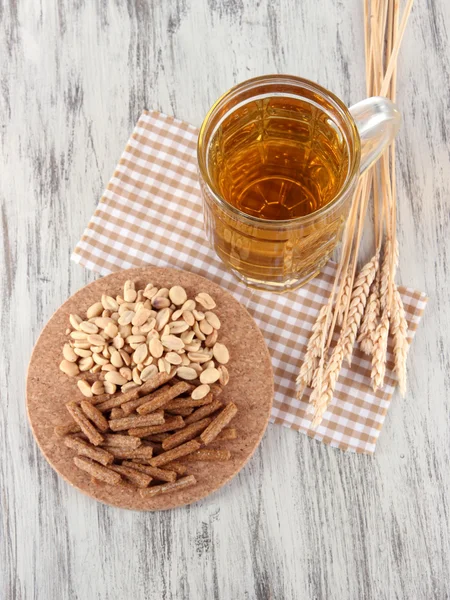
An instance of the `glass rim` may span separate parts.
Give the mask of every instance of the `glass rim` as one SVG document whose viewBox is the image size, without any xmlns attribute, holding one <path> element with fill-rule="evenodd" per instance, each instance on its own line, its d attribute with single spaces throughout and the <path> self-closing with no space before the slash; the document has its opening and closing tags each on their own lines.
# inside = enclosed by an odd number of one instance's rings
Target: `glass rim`
<svg viewBox="0 0 450 600">
<path fill-rule="evenodd" d="M 272 74 L 255 77 L 240 83 L 230 89 L 219 97 L 209 110 L 204 119 L 200 128 L 197 143 L 197 158 L 200 175 L 212 199 L 222 208 L 235 214 L 240 219 L 264 228 L 270 229 L 289 226 L 296 227 L 300 224 L 306 224 L 324 216 L 330 212 L 345 199 L 355 183 L 359 171 L 360 157 L 360 137 L 354 120 L 347 106 L 334 94 L 318 84 L 306 79 L 297 76 Z M 355 149 L 353 153 L 349 148 L 349 169 L 344 183 L 338 194 L 324 206 L 308 215 L 300 216 L 293 219 L 274 220 L 262 218 L 250 215 L 229 203 L 215 190 L 209 174 L 206 162 L 208 147 L 206 143 L 206 135 L 211 122 L 225 102 L 237 96 L 243 91 L 250 90 L 258 84 L 280 84 L 278 83 L 294 84 L 300 89 L 306 89 L 325 97 L 333 106 L 347 124 L 355 142 Z"/>
</svg>

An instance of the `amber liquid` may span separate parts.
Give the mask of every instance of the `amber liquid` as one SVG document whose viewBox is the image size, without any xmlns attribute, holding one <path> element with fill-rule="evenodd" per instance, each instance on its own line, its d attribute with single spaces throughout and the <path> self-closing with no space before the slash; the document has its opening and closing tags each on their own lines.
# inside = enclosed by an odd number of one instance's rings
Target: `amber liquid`
<svg viewBox="0 0 450 600">
<path fill-rule="evenodd" d="M 304 97 L 297 94 L 294 86 L 293 93 L 261 95 L 243 101 L 232 108 L 224 106 L 212 128 L 205 158 L 209 177 L 216 195 L 225 201 L 225 206 L 213 200 L 209 189 L 200 177 L 203 193 L 206 231 L 217 253 L 231 270 L 248 284 L 262 289 L 279 290 L 291 289 L 308 281 L 324 266 L 338 242 L 349 208 L 350 194 L 347 190 L 335 207 L 323 213 L 316 212 L 339 197 L 348 176 L 350 157 L 355 150 L 349 146 L 349 131 L 325 97 L 315 94 Z M 235 207 L 247 215 L 258 219 L 248 221 L 230 207 Z M 292 220 L 312 214 L 311 220 Z"/>
<path fill-rule="evenodd" d="M 220 124 L 213 135 L 208 157 L 208 169 L 216 188 L 225 200 L 248 215 L 269 220 L 287 220 L 311 214 L 332 201 L 339 193 L 347 176 L 349 160 L 347 144 L 339 128 L 327 112 L 315 103 L 299 98 L 274 97 L 253 100 L 239 107 Z"/>
</svg>

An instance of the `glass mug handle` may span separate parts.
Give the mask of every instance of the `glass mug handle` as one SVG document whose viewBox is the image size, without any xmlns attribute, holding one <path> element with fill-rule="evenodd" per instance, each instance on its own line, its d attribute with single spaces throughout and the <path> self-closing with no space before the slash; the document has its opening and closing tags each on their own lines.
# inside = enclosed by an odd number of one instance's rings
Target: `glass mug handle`
<svg viewBox="0 0 450 600">
<path fill-rule="evenodd" d="M 362 173 L 372 165 L 380 156 L 385 149 L 394 139 L 399 129 L 401 122 L 401 114 L 395 104 L 387 98 L 383 97 L 371 97 L 360 102 L 350 107 L 349 110 L 354 120 L 359 133 L 361 144 L 361 152 L 360 173 Z"/>
</svg>

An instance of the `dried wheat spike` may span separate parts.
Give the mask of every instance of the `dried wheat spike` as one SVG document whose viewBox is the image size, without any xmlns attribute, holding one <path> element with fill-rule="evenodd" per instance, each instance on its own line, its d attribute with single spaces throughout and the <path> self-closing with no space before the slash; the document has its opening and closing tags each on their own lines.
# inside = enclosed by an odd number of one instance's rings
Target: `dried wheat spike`
<svg viewBox="0 0 450 600">
<path fill-rule="evenodd" d="M 323 349 L 322 344 L 324 337 L 324 332 L 330 307 L 327 303 L 320 309 L 319 314 L 313 326 L 311 336 L 308 342 L 307 349 L 304 360 L 296 380 L 298 385 L 297 398 L 300 398 L 303 394 L 304 388 L 310 385 L 314 374 L 319 365 L 320 358 Z"/>
<path fill-rule="evenodd" d="M 381 321 L 376 328 L 374 338 L 373 345 L 372 368 L 371 374 L 372 384 L 374 391 L 382 388 L 384 384 L 385 371 L 386 367 L 387 345 L 389 329 L 389 319 L 387 311 L 386 309 L 382 315 Z"/>
<path fill-rule="evenodd" d="M 378 257 L 376 254 L 363 268 L 356 279 L 355 285 L 351 297 L 350 308 L 348 313 L 347 324 L 340 337 L 332 353 L 328 364 L 324 371 L 323 376 L 319 378 L 318 369 L 312 372 L 313 380 L 313 391 L 310 396 L 310 407 L 309 412 L 313 412 L 312 428 L 316 428 L 321 422 L 324 414 L 333 399 L 334 392 L 344 358 L 350 358 L 353 346 L 370 289 L 372 283 L 378 270 Z"/>
<path fill-rule="evenodd" d="M 320 364 L 314 371 L 310 385 L 311 388 L 313 389 L 317 387 L 320 375 Z M 323 370 L 322 368 L 322 372 L 323 374 Z"/>
<path fill-rule="evenodd" d="M 376 328 L 379 321 L 381 308 L 379 294 L 380 296 L 380 272 L 379 269 L 372 284 L 369 297 L 366 305 L 357 340 L 360 345 L 361 350 L 368 355 L 372 355 L 373 349 L 373 340 Z"/>
<path fill-rule="evenodd" d="M 362 268 L 357 277 L 352 292 L 346 325 L 343 331 L 343 340 L 342 344 L 345 359 L 351 364 L 351 360 L 353 348 L 367 301 L 372 283 L 378 270 L 379 263 L 377 254 L 375 254 L 369 262 Z"/>
<path fill-rule="evenodd" d="M 384 245 L 383 259 L 381 266 L 380 293 L 380 298 L 381 310 L 384 312 L 387 306 L 389 290 L 390 267 L 391 253 L 391 240 L 387 239 Z"/>
<path fill-rule="evenodd" d="M 406 390 L 406 366 L 407 354 L 409 349 L 408 334 L 408 328 L 403 303 L 399 291 L 395 285 L 391 322 L 391 330 L 394 341 L 394 370 L 397 375 L 399 385 L 399 389 L 402 396 L 405 396 Z"/>
<path fill-rule="evenodd" d="M 380 296 L 381 308 L 382 312 L 386 308 L 389 300 L 389 285 L 395 285 L 394 283 L 396 271 L 398 264 L 398 244 L 396 240 L 394 248 L 392 242 L 388 237 L 385 243 L 383 260 L 381 270 Z M 393 268 L 391 273 L 391 265 L 392 259 L 393 257 Z M 392 307 L 388 306 L 388 312 L 390 313 Z M 394 250 L 394 257 L 391 256 Z"/>
<path fill-rule="evenodd" d="M 315 429 L 321 422 L 324 414 L 331 403 L 336 385 L 342 365 L 344 357 L 343 336 L 341 335 L 331 355 L 330 360 L 325 370 L 320 391 L 318 387 L 314 388 L 310 398 L 311 408 L 309 412 L 313 412 L 313 417 L 311 427 Z"/>
<path fill-rule="evenodd" d="M 352 286 L 352 273 L 350 268 L 349 268 L 346 275 L 342 293 L 339 300 L 339 304 L 336 306 L 337 320 L 339 326 L 342 326 L 344 317 L 348 303 L 349 303 L 351 294 Z"/>
</svg>

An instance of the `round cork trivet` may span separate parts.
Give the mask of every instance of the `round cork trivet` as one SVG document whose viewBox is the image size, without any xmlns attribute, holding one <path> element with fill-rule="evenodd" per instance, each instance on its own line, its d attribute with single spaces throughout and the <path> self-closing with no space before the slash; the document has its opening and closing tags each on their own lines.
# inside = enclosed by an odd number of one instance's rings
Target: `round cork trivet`
<svg viewBox="0 0 450 600">
<path fill-rule="evenodd" d="M 69 298 L 52 317 L 40 335 L 33 352 L 28 370 L 27 387 L 27 410 L 32 429 L 38 444 L 49 463 L 65 480 L 86 494 L 102 502 L 122 508 L 138 510 L 163 510 L 188 504 L 205 497 L 221 487 L 239 472 L 253 454 L 261 439 L 268 424 L 273 398 L 273 376 L 270 358 L 261 333 L 249 313 L 227 292 L 217 285 L 200 276 L 188 272 L 167 268 L 145 267 L 117 272 L 91 283 Z M 138 290 L 150 282 L 159 287 L 183 286 L 191 299 L 202 290 L 209 293 L 217 303 L 216 311 L 222 323 L 218 339 L 229 347 L 231 359 L 228 364 L 231 380 L 219 398 L 225 403 L 234 401 L 239 411 L 230 426 L 236 427 L 239 437 L 235 440 L 219 442 L 213 447 L 229 449 L 233 455 L 230 461 L 217 463 L 187 462 L 188 473 L 196 476 L 197 484 L 184 490 L 150 498 L 141 498 L 138 491 L 92 482 L 88 474 L 77 469 L 73 462 L 73 453 L 54 432 L 54 426 L 71 422 L 64 404 L 72 399 L 82 397 L 76 385 L 77 379 L 68 377 L 59 370 L 63 345 L 68 339 L 65 332 L 69 325 L 69 313 L 84 315 L 88 307 L 100 299 L 103 293 L 115 296 L 121 293 L 125 280 L 134 280 Z"/>
</svg>

